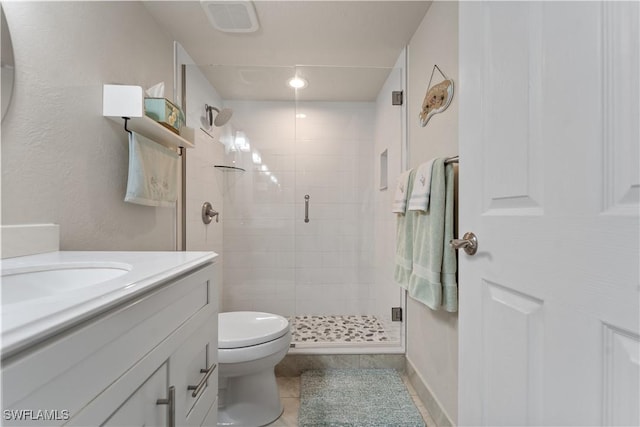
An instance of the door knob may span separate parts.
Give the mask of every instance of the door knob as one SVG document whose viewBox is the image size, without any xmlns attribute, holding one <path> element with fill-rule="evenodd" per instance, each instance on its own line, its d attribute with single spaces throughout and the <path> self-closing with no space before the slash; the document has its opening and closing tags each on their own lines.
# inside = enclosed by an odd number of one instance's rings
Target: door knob
<svg viewBox="0 0 640 427">
<path fill-rule="evenodd" d="M 478 242 L 477 238 L 475 234 L 471 232 L 464 233 L 463 239 L 453 239 L 449 242 L 452 247 L 457 250 L 462 248 L 469 255 L 474 255 L 477 251 L 478 246 Z"/>
</svg>

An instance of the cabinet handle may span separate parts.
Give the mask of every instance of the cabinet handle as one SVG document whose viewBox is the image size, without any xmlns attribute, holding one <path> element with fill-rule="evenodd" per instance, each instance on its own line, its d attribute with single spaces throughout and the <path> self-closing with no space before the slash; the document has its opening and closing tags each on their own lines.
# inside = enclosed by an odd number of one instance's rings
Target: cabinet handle
<svg viewBox="0 0 640 427">
<path fill-rule="evenodd" d="M 212 364 L 212 366 L 207 369 L 201 369 L 200 372 L 205 374 L 200 381 L 198 385 L 188 385 L 187 390 L 192 391 L 191 397 L 196 398 L 200 392 L 201 392 L 210 376 L 216 368 L 217 364 Z"/>
<path fill-rule="evenodd" d="M 159 405 L 167 405 L 167 427 L 175 427 L 175 387 L 171 385 L 168 389 L 168 399 L 157 399 L 156 404 Z"/>
</svg>

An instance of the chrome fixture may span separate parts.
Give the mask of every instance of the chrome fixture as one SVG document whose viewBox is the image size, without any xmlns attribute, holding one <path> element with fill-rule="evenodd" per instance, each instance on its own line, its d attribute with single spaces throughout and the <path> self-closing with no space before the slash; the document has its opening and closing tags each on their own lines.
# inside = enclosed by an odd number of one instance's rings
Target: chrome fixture
<svg viewBox="0 0 640 427">
<path fill-rule="evenodd" d="M 309 201 L 310 197 L 308 194 L 304 196 L 305 202 L 305 217 L 304 222 L 307 223 L 309 222 Z"/>
<path fill-rule="evenodd" d="M 211 223 L 212 219 L 215 217 L 217 224 L 219 221 L 219 212 L 215 211 L 212 207 L 211 203 L 209 202 L 205 202 L 202 207 L 202 219 L 204 224 L 208 224 Z"/>
<path fill-rule="evenodd" d="M 455 164 L 459 163 L 459 156 L 456 155 L 456 156 L 449 157 L 445 159 L 445 165 L 448 164 Z"/>
<path fill-rule="evenodd" d="M 477 238 L 475 234 L 471 232 L 464 233 L 463 239 L 454 239 L 450 240 L 450 246 L 457 250 L 462 248 L 469 255 L 474 255 L 477 251 L 478 246 L 478 242 Z"/>
<path fill-rule="evenodd" d="M 210 376 L 216 368 L 217 364 L 213 364 L 212 366 L 207 369 L 200 369 L 200 372 L 205 374 L 200 381 L 198 385 L 188 385 L 187 390 L 192 392 L 191 396 L 195 399 L 202 390 L 206 384 Z"/>
<path fill-rule="evenodd" d="M 233 114 L 233 110 L 228 108 L 224 108 L 221 110 L 215 107 L 205 104 L 205 114 L 208 118 L 209 126 L 213 126 L 220 127 L 224 125 L 229 121 Z M 217 112 L 217 114 L 214 120 L 213 116 L 213 111 Z"/>
<path fill-rule="evenodd" d="M 175 387 L 171 385 L 168 389 L 168 397 L 165 399 L 157 399 L 156 404 L 159 405 L 167 405 L 167 427 L 175 427 Z"/>
</svg>

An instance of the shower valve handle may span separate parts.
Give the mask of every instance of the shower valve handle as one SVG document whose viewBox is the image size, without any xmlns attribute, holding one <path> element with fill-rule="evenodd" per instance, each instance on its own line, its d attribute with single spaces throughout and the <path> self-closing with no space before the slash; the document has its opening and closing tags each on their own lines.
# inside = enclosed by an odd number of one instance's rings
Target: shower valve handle
<svg viewBox="0 0 640 427">
<path fill-rule="evenodd" d="M 202 219 L 204 224 L 208 224 L 211 223 L 212 219 L 215 217 L 217 224 L 219 221 L 219 212 L 215 211 L 212 207 L 212 206 L 209 202 L 205 202 L 202 207 Z"/>
</svg>

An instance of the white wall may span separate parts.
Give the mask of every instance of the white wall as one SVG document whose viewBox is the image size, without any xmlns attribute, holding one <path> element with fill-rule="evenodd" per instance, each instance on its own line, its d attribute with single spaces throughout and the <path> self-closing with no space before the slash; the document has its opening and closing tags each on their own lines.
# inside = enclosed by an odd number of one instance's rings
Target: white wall
<svg viewBox="0 0 640 427">
<path fill-rule="evenodd" d="M 234 127 L 245 132 L 253 149 L 258 149 L 263 163 L 255 166 L 248 152 L 228 157 L 248 171 L 244 173 L 228 173 L 225 194 L 225 209 L 226 215 L 224 240 L 225 262 L 225 289 L 224 306 L 226 310 L 247 309 L 271 311 L 282 315 L 303 314 L 348 314 L 368 313 L 371 305 L 370 294 L 373 277 L 372 194 L 373 170 L 372 166 L 374 103 L 312 103 L 227 101 L 234 110 Z M 304 223 L 304 194 L 310 194 L 310 223 Z M 305 113 L 307 118 L 295 120 L 295 113 Z M 271 175 L 259 170 L 263 165 L 267 166 Z M 270 181 L 274 175 L 278 183 Z"/>
<path fill-rule="evenodd" d="M 451 104 L 446 111 L 432 117 L 425 128 L 420 126 L 418 117 L 431 72 L 435 62 L 456 84 L 458 80 L 458 2 L 433 2 L 422 23 L 410 41 L 408 67 L 409 167 L 416 167 L 421 163 L 433 157 L 444 157 L 458 154 L 458 93 L 455 93 Z M 407 305 L 407 357 L 414 366 L 449 419 L 455 424 L 457 420 L 458 317 L 456 313 L 449 313 L 442 310 L 434 311 L 410 298 Z M 436 70 L 432 84 L 442 79 Z"/>
<path fill-rule="evenodd" d="M 56 223 L 61 225 L 61 248 L 84 250 L 171 250 L 175 248 L 175 209 L 146 207 L 123 202 L 127 178 L 128 156 L 127 134 L 122 125 L 102 117 L 102 86 L 106 83 L 134 84 L 147 87 L 161 81 L 165 82 L 168 98 L 172 97 L 173 65 L 173 42 L 162 31 L 139 2 L 3 2 L 13 41 L 16 64 L 16 78 L 12 104 L 2 124 L 2 224 Z"/>
</svg>

